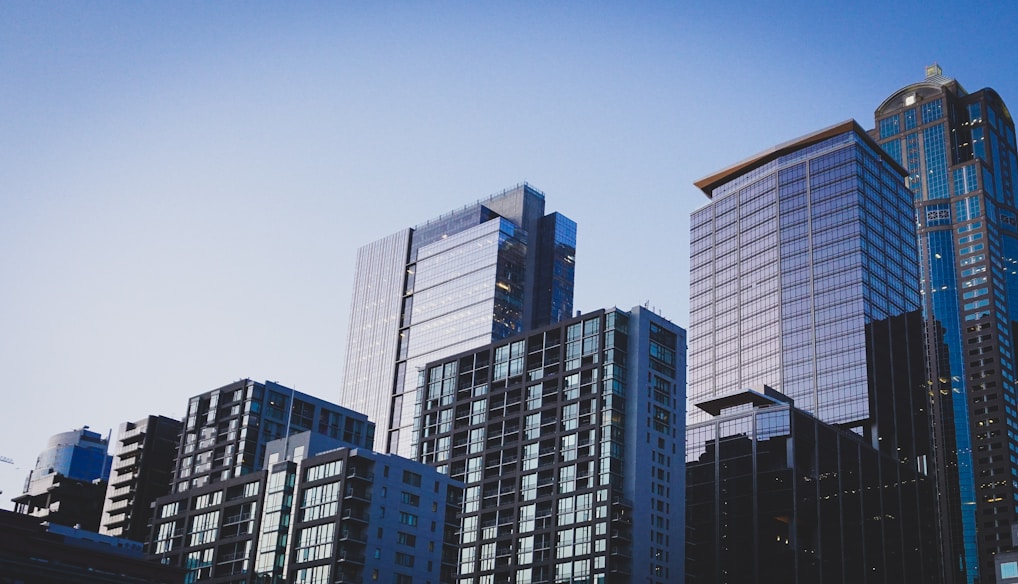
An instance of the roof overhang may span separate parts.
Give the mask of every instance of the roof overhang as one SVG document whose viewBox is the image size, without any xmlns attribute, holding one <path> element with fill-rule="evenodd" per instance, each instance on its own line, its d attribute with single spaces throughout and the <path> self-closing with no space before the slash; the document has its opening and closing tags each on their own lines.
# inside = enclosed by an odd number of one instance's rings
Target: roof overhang
<svg viewBox="0 0 1018 584">
<path fill-rule="evenodd" d="M 862 140 L 868 144 L 897 172 L 903 177 L 908 175 L 907 171 L 903 168 L 879 146 L 867 132 L 854 120 L 848 120 L 829 127 L 778 145 L 697 181 L 693 184 L 706 194 L 709 199 L 713 197 L 713 190 L 719 186 L 768 163 L 778 158 L 835 136 L 849 132 L 855 132 Z"/>
</svg>

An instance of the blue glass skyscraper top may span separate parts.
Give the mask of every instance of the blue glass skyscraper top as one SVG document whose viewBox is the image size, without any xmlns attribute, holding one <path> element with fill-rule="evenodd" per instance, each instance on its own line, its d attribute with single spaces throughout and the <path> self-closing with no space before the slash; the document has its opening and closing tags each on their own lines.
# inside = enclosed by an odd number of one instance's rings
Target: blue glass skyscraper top
<svg viewBox="0 0 1018 584">
<path fill-rule="evenodd" d="M 108 454 L 108 440 L 85 427 L 83 428 L 57 434 L 50 438 L 45 449 L 39 455 L 36 465 L 26 480 L 24 492 L 30 492 L 32 482 L 54 474 L 59 474 L 71 479 L 85 481 L 104 480 L 108 478 L 113 457 Z"/>
<path fill-rule="evenodd" d="M 951 398 L 952 406 L 939 417 L 938 431 L 951 439 L 943 447 L 958 458 L 945 460 L 945 469 L 955 477 L 941 489 L 951 508 L 961 510 L 961 518 L 947 530 L 951 554 L 967 582 L 986 581 L 994 568 L 993 555 L 1012 548 L 1010 527 L 1018 518 L 1018 437 L 1014 342 L 1018 303 L 1018 227 L 1014 182 L 1018 177 L 1014 123 L 1000 96 L 990 88 L 970 94 L 935 65 L 928 68 L 926 78 L 895 91 L 876 110 L 874 136 L 887 153 L 908 169 L 918 224 L 922 274 L 923 309 L 931 332 L 929 350 L 932 390 Z"/>
</svg>

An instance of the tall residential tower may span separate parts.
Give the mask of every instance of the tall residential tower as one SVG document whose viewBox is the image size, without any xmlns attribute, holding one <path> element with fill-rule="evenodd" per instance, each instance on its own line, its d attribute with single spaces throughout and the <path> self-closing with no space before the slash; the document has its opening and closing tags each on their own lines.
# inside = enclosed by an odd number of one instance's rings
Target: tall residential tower
<svg viewBox="0 0 1018 584">
<path fill-rule="evenodd" d="M 953 397 L 951 409 L 938 418 L 940 427 L 952 433 L 957 446 L 957 461 L 947 469 L 955 478 L 944 493 L 961 512 L 961 520 L 952 525 L 949 533 L 956 541 L 952 560 L 963 567 L 967 583 L 992 581 L 994 554 L 1011 548 L 1011 526 L 1018 518 L 1018 415 L 1015 390 L 1015 327 L 1018 322 L 1018 214 L 1015 207 L 1015 183 L 1018 176 L 1014 122 L 999 95 L 989 88 L 968 94 L 957 81 L 943 76 L 939 66 L 928 67 L 926 79 L 897 90 L 876 109 L 874 135 L 885 151 L 908 171 L 909 185 L 917 213 L 922 274 L 923 311 L 929 324 L 931 380 L 939 391 Z"/>
<path fill-rule="evenodd" d="M 103 534 L 143 542 L 148 538 L 152 515 L 151 503 L 156 499 L 169 493 L 182 425 L 181 421 L 161 416 L 151 415 L 141 420 L 121 424 L 115 447 L 114 459 L 103 508 L 102 523 L 98 531 Z"/>
<path fill-rule="evenodd" d="M 572 309 L 576 224 L 558 213 L 545 215 L 544 194 L 525 183 L 482 201 L 371 243 L 358 249 L 341 403 L 366 415 L 378 425 L 378 450 L 410 457 L 419 369 L 428 362 L 569 317 Z"/>
<path fill-rule="evenodd" d="M 417 458 L 465 484 L 460 534 L 459 584 L 567 582 L 609 584 L 667 584 L 683 581 L 684 481 L 685 331 L 649 310 L 638 307 L 628 312 L 616 309 L 596 311 L 428 364 Z"/>
</svg>

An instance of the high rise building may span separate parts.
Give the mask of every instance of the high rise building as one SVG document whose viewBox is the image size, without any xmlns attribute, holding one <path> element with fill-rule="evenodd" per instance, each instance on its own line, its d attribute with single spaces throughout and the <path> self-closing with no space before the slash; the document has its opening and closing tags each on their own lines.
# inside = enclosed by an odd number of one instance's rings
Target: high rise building
<svg viewBox="0 0 1018 584">
<path fill-rule="evenodd" d="M 368 416 L 379 428 L 378 450 L 410 457 L 419 369 L 427 362 L 571 316 L 572 307 L 576 223 L 557 213 L 545 215 L 544 194 L 524 183 L 469 206 L 361 247 L 357 255 L 341 403 Z"/>
<path fill-rule="evenodd" d="M 629 312 L 616 309 L 595 311 L 427 364 L 416 457 L 465 484 L 460 530 L 459 584 L 565 582 L 608 584 L 637 582 L 663 584 L 683 581 L 684 547 L 684 479 L 685 331 L 648 310 L 638 307 Z"/>
<path fill-rule="evenodd" d="M 156 500 L 148 549 L 151 557 L 161 563 L 186 569 L 185 581 L 218 584 L 247 584 L 277 582 L 425 582 L 453 584 L 457 543 L 456 516 L 462 496 L 461 484 L 425 465 L 393 455 L 378 455 L 363 446 L 372 442 L 373 426 L 366 416 L 270 382 L 263 384 L 242 380 L 191 399 L 179 458 L 194 460 L 178 462 L 174 492 Z M 250 453 L 258 453 L 263 459 L 248 466 Z"/>
<path fill-rule="evenodd" d="M 178 420 L 154 415 L 138 421 L 122 423 L 119 429 L 99 532 L 106 535 L 144 542 L 148 538 L 152 516 L 151 504 L 157 498 L 169 493 L 182 423 Z"/>
<path fill-rule="evenodd" d="M 930 419 L 932 399 L 926 376 L 913 212 L 902 169 L 852 120 L 782 144 L 697 182 L 711 203 L 693 213 L 691 221 L 690 376 L 686 460 L 689 467 L 687 580 L 691 582 L 885 582 L 935 582 L 943 578 L 937 539 L 934 463 Z"/>
<path fill-rule="evenodd" d="M 179 492 L 247 474 L 261 468 L 267 442 L 303 431 L 312 431 L 341 440 L 350 445 L 371 447 L 375 426 L 362 414 L 269 381 L 261 383 L 243 379 L 217 389 L 190 398 L 178 448 L 178 454 L 173 475 L 173 491 Z"/>
<path fill-rule="evenodd" d="M 923 80 L 895 91 L 876 110 L 873 137 L 907 172 L 918 219 L 924 313 L 929 323 L 931 343 L 942 343 L 947 349 L 930 348 L 931 379 L 939 390 L 953 397 L 952 408 L 939 418 L 956 443 L 956 459 L 948 469 L 956 476 L 945 493 L 962 515 L 948 532 L 954 539 L 953 561 L 963 566 L 966 582 L 989 581 L 996 553 L 1011 549 L 1011 526 L 1018 518 L 1018 417 L 1015 388 L 1015 327 L 1018 316 L 1018 215 L 1015 204 L 1015 182 L 1018 178 L 1014 122 L 999 94 L 988 88 L 969 94 L 956 80 L 944 77 L 939 66 L 932 65 Z"/>
<path fill-rule="evenodd" d="M 15 511 L 43 518 L 51 522 L 71 526 L 77 526 L 90 531 L 98 531 L 112 458 L 107 454 L 108 440 L 85 427 L 57 434 L 50 438 L 45 449 L 40 453 L 35 467 L 27 477 L 23 493 L 14 499 Z"/>
</svg>

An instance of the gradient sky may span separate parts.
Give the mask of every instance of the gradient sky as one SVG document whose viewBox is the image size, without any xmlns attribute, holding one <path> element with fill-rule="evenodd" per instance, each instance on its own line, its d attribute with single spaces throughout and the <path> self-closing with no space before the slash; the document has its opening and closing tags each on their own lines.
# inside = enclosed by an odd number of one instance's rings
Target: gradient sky
<svg viewBox="0 0 1018 584">
<path fill-rule="evenodd" d="M 687 324 L 688 214 L 707 201 L 692 182 L 780 142 L 852 118 L 872 128 L 872 111 L 896 89 L 922 79 L 925 65 L 935 62 L 971 92 L 989 86 L 1018 108 L 1018 4 L 1011 2 L 653 2 L 631 3 L 362 2 L 296 3 L 182 2 L 0 2 L 0 366 L 4 397 L 0 410 L 0 455 L 15 461 L 0 464 L 0 507 L 8 509 L 49 435 L 85 425 L 103 434 L 150 414 L 182 417 L 188 397 L 244 377 L 267 379 L 338 402 L 356 247 L 525 181 L 546 192 L 547 211 L 559 211 L 578 222 L 576 309 L 645 304 L 681 325 Z"/>
</svg>

